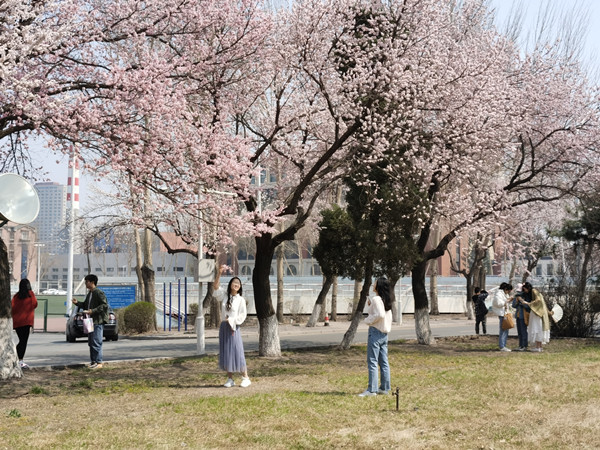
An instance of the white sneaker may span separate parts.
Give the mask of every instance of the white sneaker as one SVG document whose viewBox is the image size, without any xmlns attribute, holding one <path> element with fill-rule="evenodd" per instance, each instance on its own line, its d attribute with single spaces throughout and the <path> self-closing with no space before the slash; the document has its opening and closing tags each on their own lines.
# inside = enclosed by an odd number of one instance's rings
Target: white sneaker
<svg viewBox="0 0 600 450">
<path fill-rule="evenodd" d="M 500 349 L 500 351 L 507 352 L 511 352 L 511 349 L 507 348 L 508 347 L 504 347 Z"/>
<path fill-rule="evenodd" d="M 228 378 L 226 383 L 223 386 L 227 388 L 233 387 L 235 384 L 233 379 L 229 378 Z"/>
<path fill-rule="evenodd" d="M 369 390 L 366 390 L 357 396 L 361 397 L 376 396 L 377 394 L 378 393 L 367 391 Z"/>
<path fill-rule="evenodd" d="M 249 377 L 242 377 L 242 380 L 240 384 L 240 387 L 244 388 L 249 386 L 251 385 L 251 381 L 250 381 Z"/>
</svg>

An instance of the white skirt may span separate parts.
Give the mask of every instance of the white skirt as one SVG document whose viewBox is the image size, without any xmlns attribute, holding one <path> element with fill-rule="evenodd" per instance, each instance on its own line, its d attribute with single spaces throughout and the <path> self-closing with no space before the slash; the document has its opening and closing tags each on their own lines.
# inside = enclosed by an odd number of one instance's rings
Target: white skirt
<svg viewBox="0 0 600 450">
<path fill-rule="evenodd" d="M 536 342 L 542 342 L 542 344 L 547 344 L 550 340 L 550 330 L 543 331 L 543 325 L 542 318 L 531 311 L 529 318 L 528 331 L 528 341 L 530 345 Z"/>
</svg>

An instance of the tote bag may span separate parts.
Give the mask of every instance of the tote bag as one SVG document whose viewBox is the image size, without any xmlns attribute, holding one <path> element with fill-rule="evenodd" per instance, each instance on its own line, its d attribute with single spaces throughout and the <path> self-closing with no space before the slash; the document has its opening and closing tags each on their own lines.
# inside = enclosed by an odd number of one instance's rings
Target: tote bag
<svg viewBox="0 0 600 450">
<path fill-rule="evenodd" d="M 504 315 L 504 318 L 502 322 L 502 329 L 504 330 L 508 330 L 515 327 L 514 319 L 512 313 L 508 312 Z"/>
<path fill-rule="evenodd" d="M 83 330 L 85 334 L 88 334 L 93 333 L 94 329 L 93 319 L 87 314 L 86 313 L 83 319 Z"/>
</svg>

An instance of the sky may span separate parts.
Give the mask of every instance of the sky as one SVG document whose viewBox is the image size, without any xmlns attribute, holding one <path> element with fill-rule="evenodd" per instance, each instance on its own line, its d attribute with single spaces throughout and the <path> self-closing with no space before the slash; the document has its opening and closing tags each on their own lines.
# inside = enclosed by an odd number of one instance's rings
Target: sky
<svg viewBox="0 0 600 450">
<path fill-rule="evenodd" d="M 583 10 L 588 21 L 585 35 L 583 57 L 585 63 L 589 65 L 589 70 L 593 79 L 600 81 L 599 59 L 600 53 L 600 0 L 490 0 L 490 6 L 496 10 L 498 26 L 502 29 L 502 25 L 510 15 L 512 9 L 520 5 L 524 14 L 523 27 L 523 34 L 534 33 L 539 10 L 549 5 L 559 11 L 565 12 Z M 46 181 L 56 182 L 67 185 L 68 169 L 68 158 L 61 154 L 52 154 L 49 150 L 44 149 L 41 140 L 31 144 L 32 157 L 36 166 L 43 166 L 46 174 L 40 176 Z M 91 187 L 95 182 L 93 176 L 82 171 L 80 178 L 80 196 L 82 208 L 89 207 L 91 196 Z"/>
</svg>

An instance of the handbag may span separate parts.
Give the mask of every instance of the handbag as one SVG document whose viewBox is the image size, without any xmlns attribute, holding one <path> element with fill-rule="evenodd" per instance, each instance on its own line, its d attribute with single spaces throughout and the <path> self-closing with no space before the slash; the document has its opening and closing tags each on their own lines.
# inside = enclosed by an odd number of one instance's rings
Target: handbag
<svg viewBox="0 0 600 450">
<path fill-rule="evenodd" d="M 504 330 L 508 330 L 515 327 L 514 319 L 512 313 L 508 312 L 506 312 L 504 316 L 504 318 L 502 322 L 502 329 Z"/>
<path fill-rule="evenodd" d="M 94 332 L 94 326 L 93 319 L 87 314 L 86 313 L 83 319 L 83 330 L 85 334 L 89 334 Z"/>
<path fill-rule="evenodd" d="M 523 309 L 524 315 L 524 321 L 525 325 L 527 325 L 529 324 L 529 320 L 530 312 L 527 311 Z"/>
</svg>

